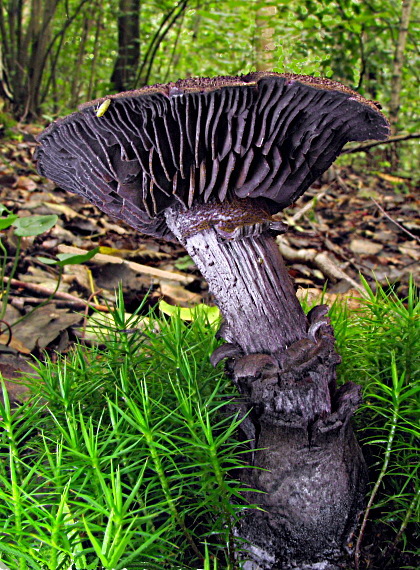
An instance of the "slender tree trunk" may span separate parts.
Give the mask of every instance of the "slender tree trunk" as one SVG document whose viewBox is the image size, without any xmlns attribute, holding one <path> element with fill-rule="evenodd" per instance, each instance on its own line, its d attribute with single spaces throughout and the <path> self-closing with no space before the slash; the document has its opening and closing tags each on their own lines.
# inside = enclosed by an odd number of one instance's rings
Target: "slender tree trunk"
<svg viewBox="0 0 420 570">
<path fill-rule="evenodd" d="M 407 39 L 410 17 L 413 4 L 413 0 L 403 0 L 398 36 L 395 50 L 391 82 L 391 93 L 389 119 L 392 135 L 398 132 L 398 123 L 400 104 L 403 68 L 404 62 L 404 53 Z M 399 159 L 399 155 L 397 145 L 391 144 L 388 150 L 391 167 L 394 171 L 398 167 Z"/>
<path fill-rule="evenodd" d="M 7 74 L 7 72 L 3 64 L 3 46 L 0 42 L 0 99 L 12 100 L 12 92 L 9 85 Z"/>
<path fill-rule="evenodd" d="M 395 51 L 393 70 L 391 81 L 391 95 L 389 119 L 391 126 L 392 133 L 395 133 L 397 129 L 398 116 L 400 105 L 400 100 L 402 79 L 402 75 L 404 60 L 404 54 L 407 38 L 411 12 L 413 4 L 413 0 L 402 0 L 402 10 L 397 43 Z"/>
<path fill-rule="evenodd" d="M 86 44 L 92 29 L 94 20 L 93 18 L 94 14 L 92 10 L 86 17 L 83 22 L 80 34 L 80 39 L 78 52 L 76 62 L 75 62 L 71 76 L 71 84 L 70 107 L 75 108 L 78 104 L 80 92 L 82 85 L 82 70 L 83 70 L 86 53 Z"/>
<path fill-rule="evenodd" d="M 139 61 L 139 36 L 140 32 L 139 25 L 140 0 L 120 0 L 119 5 L 118 28 L 118 54 L 111 79 L 115 89 L 118 92 L 128 90 L 133 88 L 135 83 Z"/>
<path fill-rule="evenodd" d="M 98 57 L 100 44 L 99 40 L 103 25 L 103 6 L 100 1 L 96 8 L 95 31 L 93 53 L 92 61 L 90 69 L 89 81 L 86 99 L 90 100 L 94 98 L 95 86 L 96 72 L 98 61 Z"/>
<path fill-rule="evenodd" d="M 33 0 L 32 9 L 32 24 L 29 29 L 26 41 L 27 47 L 27 64 L 22 68 L 27 70 L 27 88 L 25 108 L 23 118 L 27 116 L 34 117 L 37 115 L 39 107 L 39 98 L 47 51 L 51 36 L 51 28 L 57 7 L 57 3 L 53 0 L 37 0 Z"/>
<path fill-rule="evenodd" d="M 257 71 L 272 71 L 275 65 L 274 57 L 275 49 L 274 33 L 275 29 L 272 23 L 277 14 L 277 3 L 269 0 L 265 4 L 265 6 L 258 8 L 256 16 L 256 29 L 255 48 L 256 54 L 255 58 L 256 68 Z"/>
<path fill-rule="evenodd" d="M 179 0 L 179 2 L 165 14 L 163 16 L 158 28 L 154 34 L 145 52 L 140 65 L 135 84 L 135 87 L 142 86 L 149 84 L 154 63 L 157 52 L 164 40 L 166 36 L 180 18 L 182 18 L 188 6 L 189 0 Z"/>
</svg>

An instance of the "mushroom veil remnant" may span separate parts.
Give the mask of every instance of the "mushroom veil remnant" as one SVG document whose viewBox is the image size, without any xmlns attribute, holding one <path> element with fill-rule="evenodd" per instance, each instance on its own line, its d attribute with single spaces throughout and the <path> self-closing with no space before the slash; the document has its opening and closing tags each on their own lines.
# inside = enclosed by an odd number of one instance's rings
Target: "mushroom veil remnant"
<svg viewBox="0 0 420 570">
<path fill-rule="evenodd" d="M 260 503 L 264 511 L 250 511 L 237 531 L 252 544 L 247 551 L 254 568 L 276 568 L 316 560 L 336 560 L 342 555 L 344 543 L 354 525 L 363 491 L 364 465 L 348 421 L 359 402 L 359 389 L 351 384 L 335 389 L 335 368 L 339 359 L 334 350 L 334 336 L 323 306 L 314 308 L 307 317 L 301 309 L 274 237 L 286 228 L 271 217 L 299 198 L 316 178 L 332 164 L 346 142 L 388 137 L 388 123 L 375 104 L 335 81 L 299 75 L 259 72 L 237 77 L 193 78 L 109 96 L 80 106 L 81 110 L 51 124 L 38 138 L 37 164 L 39 172 L 65 189 L 84 196 L 108 214 L 122 220 L 145 234 L 179 240 L 199 267 L 225 319 L 219 333 L 226 342 L 212 357 L 213 364 L 227 357 L 227 369 L 252 410 L 247 422 L 257 450 L 253 455 L 253 463 L 269 471 L 250 470 L 243 478 L 250 486 L 266 493 L 248 496 L 251 502 Z"/>
</svg>

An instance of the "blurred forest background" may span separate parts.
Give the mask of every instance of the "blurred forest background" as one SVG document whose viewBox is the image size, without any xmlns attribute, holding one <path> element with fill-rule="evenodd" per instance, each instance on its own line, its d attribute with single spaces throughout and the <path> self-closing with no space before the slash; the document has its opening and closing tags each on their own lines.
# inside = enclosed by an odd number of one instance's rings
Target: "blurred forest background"
<svg viewBox="0 0 420 570">
<path fill-rule="evenodd" d="M 234 75 L 264 69 L 330 77 L 355 89 L 368 98 L 379 101 L 390 120 L 394 136 L 410 136 L 402 143 L 386 146 L 386 157 L 382 156 L 381 168 L 391 167 L 401 173 L 411 170 L 418 156 L 415 151 L 419 128 L 417 110 L 419 78 L 418 9 L 413 0 L 137 0 L 0 0 L 0 112 L 12 114 L 14 119 L 22 122 L 47 121 L 74 111 L 80 103 L 116 92 L 138 88 L 146 84 L 163 83 L 190 76 Z"/>
</svg>

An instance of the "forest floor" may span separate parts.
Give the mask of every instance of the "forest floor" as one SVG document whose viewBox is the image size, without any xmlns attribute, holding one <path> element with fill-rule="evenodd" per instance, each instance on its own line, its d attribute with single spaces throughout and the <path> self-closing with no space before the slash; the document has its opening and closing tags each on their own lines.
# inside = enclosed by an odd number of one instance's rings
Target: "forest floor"
<svg viewBox="0 0 420 570">
<path fill-rule="evenodd" d="M 68 194 L 37 174 L 33 158 L 35 148 L 34 129 L 27 127 L 23 141 L 0 140 L 0 204 L 19 216 L 58 214 L 58 222 L 48 233 L 23 239 L 17 269 L 11 285 L 0 343 L 0 371 L 6 379 L 13 380 L 20 372 L 28 369 L 27 361 L 42 356 L 44 349 L 51 355 L 68 352 L 76 338 L 87 338 L 86 326 L 92 305 L 107 311 L 106 302 L 113 302 L 117 285 L 122 280 L 127 311 L 133 312 L 148 293 L 147 306 L 155 306 L 161 298 L 170 304 L 188 307 L 201 302 L 212 303 L 205 282 L 180 245 L 142 235 L 121 222 L 110 219 L 78 196 Z M 420 275 L 420 221 L 418 217 L 420 196 L 412 180 L 391 175 L 369 166 L 369 157 L 353 155 L 328 170 L 297 203 L 278 217 L 289 225 L 289 231 L 278 240 L 299 295 L 318 296 L 325 290 L 325 302 L 331 303 L 339 296 L 361 297 L 360 272 L 372 284 L 376 280 L 384 286 L 393 285 L 400 296 L 405 296 L 410 273 L 418 283 Z M 55 258 L 57 253 L 83 252 L 100 246 L 100 253 L 84 265 L 66 265 L 58 291 L 47 305 L 41 306 L 14 326 L 14 322 L 42 303 L 56 289 L 58 270 L 40 261 L 39 256 Z M 1 237 L 8 253 L 4 274 L 9 276 L 17 241 L 12 227 L 2 231 Z M 9 382 L 11 397 L 19 399 L 19 387 Z"/>
<path fill-rule="evenodd" d="M 76 337 L 86 338 L 86 320 L 91 306 L 106 310 L 106 302 L 113 303 L 117 286 L 122 281 L 127 312 L 133 312 L 148 294 L 146 307 L 155 306 L 162 298 L 169 304 L 189 307 L 201 302 L 212 303 L 206 284 L 182 246 L 140 234 L 122 222 L 111 219 L 80 197 L 63 191 L 37 173 L 33 157 L 36 146 L 35 136 L 40 128 L 28 126 L 20 131 L 21 141 L 0 139 L 0 204 L 20 217 L 56 214 L 59 220 L 50 231 L 35 237 L 23 238 L 16 272 L 11 283 L 4 328 L 0 338 L 0 353 L 12 351 L 19 355 L 41 357 L 44 349 L 50 353 L 67 351 Z M 420 194 L 411 179 L 394 176 L 369 165 L 370 157 L 351 155 L 344 165 L 334 165 L 306 193 L 296 204 L 277 216 L 290 227 L 286 234 L 278 238 L 279 245 L 300 296 L 315 298 L 325 292 L 324 301 L 331 304 L 338 296 L 346 295 L 354 305 L 363 292 L 359 275 L 363 275 L 372 286 L 376 280 L 383 286 L 393 285 L 400 296 L 405 297 L 410 273 L 419 283 L 420 271 L 420 223 L 419 216 Z M 13 324 L 43 302 L 56 288 L 59 270 L 38 260 L 39 256 L 55 258 L 58 253 L 84 253 L 98 247 L 100 253 L 87 263 L 66 266 L 58 289 L 49 303 L 36 309 L 17 324 Z M 3 274 L 8 276 L 14 261 L 17 240 L 12 227 L 1 232 L 1 239 L 8 253 Z M 0 360 L 0 370 L 8 377 Z"/>
</svg>

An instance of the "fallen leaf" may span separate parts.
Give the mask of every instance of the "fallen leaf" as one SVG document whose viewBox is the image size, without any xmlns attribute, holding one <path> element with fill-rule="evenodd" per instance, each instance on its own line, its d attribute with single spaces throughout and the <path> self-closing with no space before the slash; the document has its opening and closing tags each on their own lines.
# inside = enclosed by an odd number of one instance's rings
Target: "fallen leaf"
<svg viewBox="0 0 420 570">
<path fill-rule="evenodd" d="M 0 344 L 5 345 L 6 345 L 23 354 L 30 354 L 31 350 L 26 346 L 18 339 L 14 336 L 10 337 L 8 333 L 5 333 L 0 335 Z"/>
<path fill-rule="evenodd" d="M 37 183 L 31 178 L 27 176 L 18 176 L 15 185 L 14 185 L 16 189 L 22 189 L 26 190 L 31 191 L 35 190 L 37 187 Z"/>
<path fill-rule="evenodd" d="M 13 327 L 13 336 L 23 343 L 31 351 L 37 346 L 42 349 L 59 336 L 60 332 L 78 323 L 83 319 L 83 315 L 68 312 L 68 309 L 59 309 L 52 303 L 39 308 L 23 320 Z"/>
<path fill-rule="evenodd" d="M 180 318 L 185 321 L 194 321 L 198 317 L 202 316 L 206 318 L 211 326 L 219 321 L 221 316 L 219 308 L 216 306 L 211 306 L 203 304 L 202 303 L 190 308 L 186 308 L 172 305 L 170 305 L 163 300 L 159 301 L 159 309 L 165 314 L 172 317 L 179 314 Z"/>
<path fill-rule="evenodd" d="M 420 260 L 420 248 L 418 243 L 414 240 L 410 242 L 407 242 L 403 245 L 398 247 L 399 251 L 415 260 Z"/>
<path fill-rule="evenodd" d="M 20 281 L 31 284 L 37 284 L 51 292 L 55 291 L 57 283 L 57 279 L 50 273 L 46 271 L 39 267 L 34 267 L 30 266 L 27 270 L 26 274 L 20 274 L 18 277 Z M 60 281 L 59 291 L 68 293 L 70 286 L 62 281 Z"/>
<path fill-rule="evenodd" d="M 64 204 L 60 204 L 53 202 L 43 202 L 44 205 L 53 210 L 65 215 L 66 217 L 70 219 L 78 217 L 83 218 L 84 218 L 84 216 L 80 214 L 73 209 L 71 207 Z"/>
<path fill-rule="evenodd" d="M 10 402 L 11 406 L 14 407 L 20 402 L 22 402 L 28 397 L 29 391 L 27 386 L 29 374 L 33 380 L 39 380 L 39 376 L 31 366 L 26 359 L 20 356 L 7 353 L 2 353 L 0 350 L 0 373 L 3 378 Z M 0 388 L 0 402 L 4 404 L 3 394 Z"/>
<path fill-rule="evenodd" d="M 355 253 L 361 255 L 374 255 L 378 253 L 383 249 L 383 245 L 379 243 L 364 239 L 352 239 L 348 247 Z"/>
<path fill-rule="evenodd" d="M 407 180 L 403 178 L 385 173 L 377 172 L 377 175 L 384 180 L 388 181 L 386 182 L 397 183 L 403 183 L 407 182 Z"/>
<path fill-rule="evenodd" d="M 109 313 L 104 313 L 96 312 L 88 318 L 83 333 L 83 339 L 93 342 L 97 342 L 101 343 L 112 338 L 117 332 L 125 332 L 131 335 L 144 329 L 149 326 L 150 321 L 147 317 L 132 319 L 132 314 L 128 313 L 125 313 L 125 321 L 128 325 L 129 328 L 123 331 L 117 329 L 113 316 Z M 133 324 L 130 326 L 130 318 Z"/>
<path fill-rule="evenodd" d="M 177 305 L 181 306 L 188 307 L 199 304 L 202 300 L 202 295 L 189 291 L 183 287 L 179 285 L 173 285 L 165 281 L 161 281 L 159 287 L 160 292 L 167 302 L 173 305 Z"/>
</svg>

